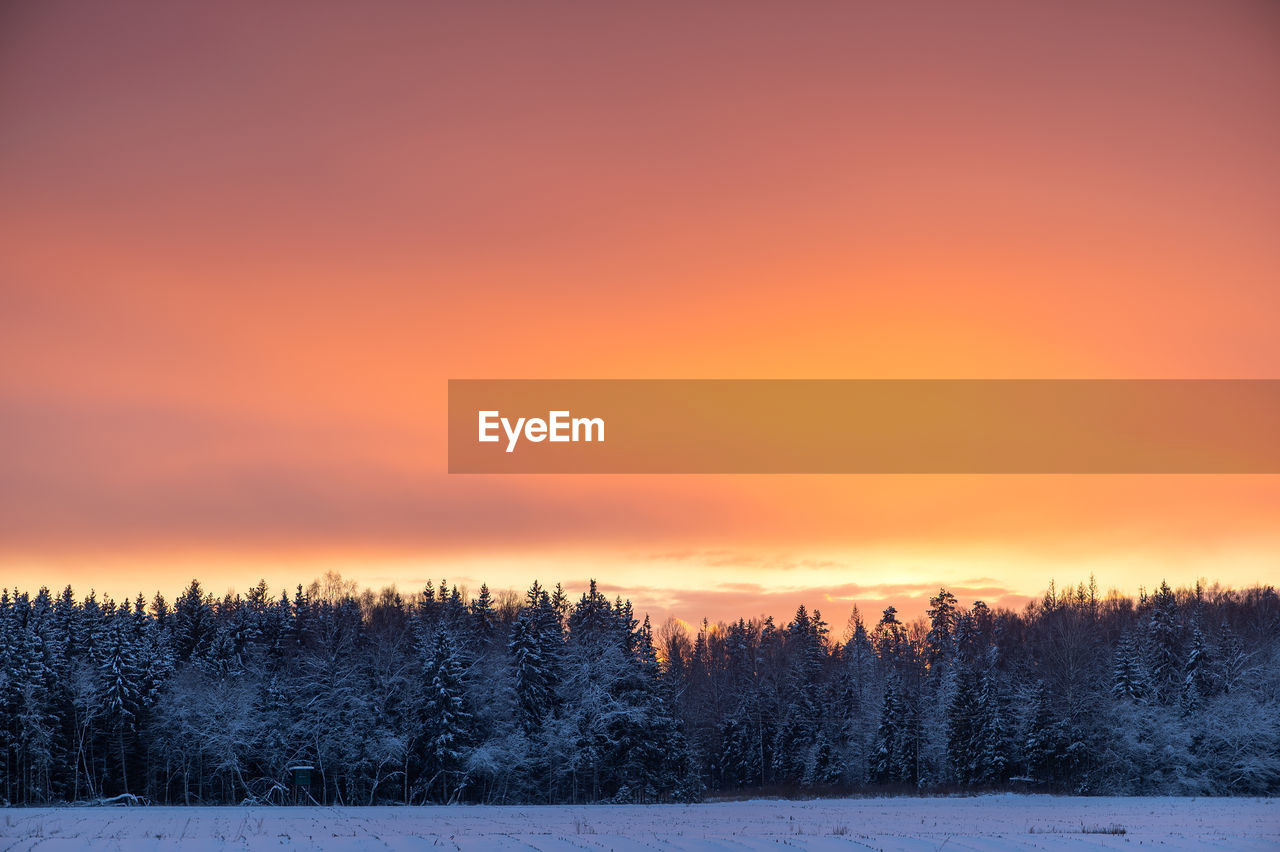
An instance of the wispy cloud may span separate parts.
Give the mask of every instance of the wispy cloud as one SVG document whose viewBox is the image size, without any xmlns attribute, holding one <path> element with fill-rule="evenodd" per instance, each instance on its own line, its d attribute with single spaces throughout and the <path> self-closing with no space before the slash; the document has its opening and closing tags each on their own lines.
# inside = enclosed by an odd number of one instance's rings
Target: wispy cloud
<svg viewBox="0 0 1280 852">
<path fill-rule="evenodd" d="M 638 612 L 646 612 L 659 621 L 672 616 L 694 624 L 705 618 L 711 623 L 768 615 L 785 624 L 801 603 L 811 610 L 819 609 L 838 634 L 856 604 L 865 620 L 874 623 L 885 607 L 894 606 L 903 618 L 910 619 L 924 615 L 930 597 L 938 592 L 940 584 L 914 582 L 867 584 L 848 583 L 837 586 L 772 586 L 767 584 L 726 582 L 703 588 L 686 588 L 659 586 L 626 586 L 603 583 L 597 586 L 608 597 L 621 596 L 629 598 Z M 980 599 L 990 607 L 1020 610 L 1035 598 L 1006 587 L 992 584 L 960 583 L 945 586 L 965 607 Z M 574 587 L 586 585 L 578 581 Z"/>
</svg>

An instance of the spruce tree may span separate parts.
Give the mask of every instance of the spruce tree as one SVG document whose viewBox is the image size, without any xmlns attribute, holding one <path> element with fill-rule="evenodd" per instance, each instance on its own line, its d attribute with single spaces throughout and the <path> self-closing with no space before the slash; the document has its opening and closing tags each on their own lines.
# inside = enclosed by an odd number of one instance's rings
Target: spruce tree
<svg viewBox="0 0 1280 852">
<path fill-rule="evenodd" d="M 963 785 L 971 785 L 979 781 L 979 733 L 980 725 L 978 676 L 972 665 L 966 664 L 957 672 L 954 691 L 947 713 L 947 759 L 956 780 Z"/>
<path fill-rule="evenodd" d="M 422 679 L 421 737 L 424 748 L 425 765 L 423 788 L 427 796 L 443 802 L 454 802 L 461 795 L 467 784 L 466 760 L 469 749 L 473 744 L 473 715 L 467 705 L 464 683 L 464 672 L 460 662 L 457 644 L 446 627 L 442 626 L 434 633 L 424 664 Z"/>
<path fill-rule="evenodd" d="M 1132 634 L 1127 632 L 1121 639 L 1115 651 L 1112 679 L 1112 694 L 1119 699 L 1132 702 L 1138 702 L 1147 698 L 1149 682 Z"/>
<path fill-rule="evenodd" d="M 1181 683 L 1182 662 L 1180 658 L 1180 633 L 1179 616 L 1176 598 L 1166 582 L 1162 582 L 1153 598 L 1148 630 L 1150 650 L 1150 660 L 1149 671 L 1155 697 L 1160 703 L 1169 704 L 1178 696 Z"/>
<path fill-rule="evenodd" d="M 115 741 L 121 792 L 130 793 L 127 748 L 136 731 L 135 725 L 138 709 L 140 678 L 137 649 L 131 642 L 126 617 L 116 616 L 105 637 L 100 666 L 102 689 L 101 702 L 106 723 Z"/>
</svg>

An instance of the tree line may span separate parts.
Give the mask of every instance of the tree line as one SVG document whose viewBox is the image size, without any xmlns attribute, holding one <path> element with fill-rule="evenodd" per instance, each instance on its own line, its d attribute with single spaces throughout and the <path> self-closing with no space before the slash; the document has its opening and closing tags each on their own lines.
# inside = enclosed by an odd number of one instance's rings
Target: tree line
<svg viewBox="0 0 1280 852">
<path fill-rule="evenodd" d="M 820 613 L 801 606 L 785 626 L 763 617 L 689 629 L 672 619 L 656 631 L 622 599 L 608 600 L 593 583 L 575 602 L 559 587 L 493 596 L 484 585 L 473 598 L 441 581 L 406 599 L 390 587 L 376 594 L 332 575 L 275 599 L 262 582 L 246 594 L 213 598 L 195 580 L 171 606 L 162 596 L 123 603 L 44 590 L 0 592 L 0 803 L 30 804 L 134 797 L 161 804 L 290 802 L 289 767 L 314 766 L 304 797 L 325 804 L 431 803 L 692 802 L 709 795 L 1012 789 L 1078 793 L 1234 795 L 1280 793 L 1280 599 L 1273 588 L 1172 590 L 1164 583 L 1152 594 L 1099 597 L 1092 583 L 1046 594 L 1021 612 L 960 603 L 943 588 L 931 599 L 927 616 L 905 624 L 891 606 L 872 624 L 855 609 L 838 639 Z"/>
</svg>

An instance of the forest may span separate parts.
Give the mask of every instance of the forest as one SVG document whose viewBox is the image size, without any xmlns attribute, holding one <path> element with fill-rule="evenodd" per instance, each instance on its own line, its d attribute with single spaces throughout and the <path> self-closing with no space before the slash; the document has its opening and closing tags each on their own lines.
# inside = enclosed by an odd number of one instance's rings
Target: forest
<svg viewBox="0 0 1280 852">
<path fill-rule="evenodd" d="M 171 604 L 161 596 L 120 603 L 91 594 L 9 591 L 0 594 L 0 803 L 12 805 L 126 800 L 162 804 L 283 804 L 300 795 L 321 804 L 684 802 L 727 797 L 1018 790 L 1082 794 L 1269 795 L 1280 793 L 1280 598 L 1273 587 L 1157 589 L 1134 599 L 1085 585 L 1047 592 L 1020 612 L 961 603 L 943 588 L 931 598 L 926 616 L 904 623 L 892 607 L 866 621 L 855 607 L 837 636 L 819 611 L 800 607 L 786 625 L 758 617 L 689 628 L 674 619 L 655 629 L 623 599 L 608 600 L 594 583 L 575 601 L 561 588 L 470 595 L 442 581 L 410 596 L 364 590 L 332 574 L 276 598 L 265 585 L 217 599 L 194 582 Z M 291 789 L 289 767 L 314 766 L 310 787 Z"/>
</svg>

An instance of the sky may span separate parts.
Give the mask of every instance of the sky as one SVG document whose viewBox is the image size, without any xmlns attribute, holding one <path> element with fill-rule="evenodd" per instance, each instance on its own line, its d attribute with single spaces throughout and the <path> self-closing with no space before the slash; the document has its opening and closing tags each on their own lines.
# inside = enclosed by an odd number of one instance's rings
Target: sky
<svg viewBox="0 0 1280 852">
<path fill-rule="evenodd" d="M 621 4 L 545 3 L 214 4 L 15 1 L 0 6 L 0 586 L 172 596 L 194 576 L 217 595 L 265 580 L 280 590 L 334 569 L 364 585 L 414 591 L 429 579 L 520 590 L 536 579 L 578 591 L 592 576 L 657 619 L 786 615 L 802 600 L 842 625 L 854 603 L 873 616 L 888 603 L 911 615 L 944 583 L 962 599 L 1018 608 L 1045 588 L 1089 579 L 1129 594 L 1162 581 L 1247 586 L 1280 577 L 1280 476 L 450 476 L 445 469 L 448 378 L 1280 378 L 1280 7 L 1268 0 L 1086 2 Z"/>
</svg>

